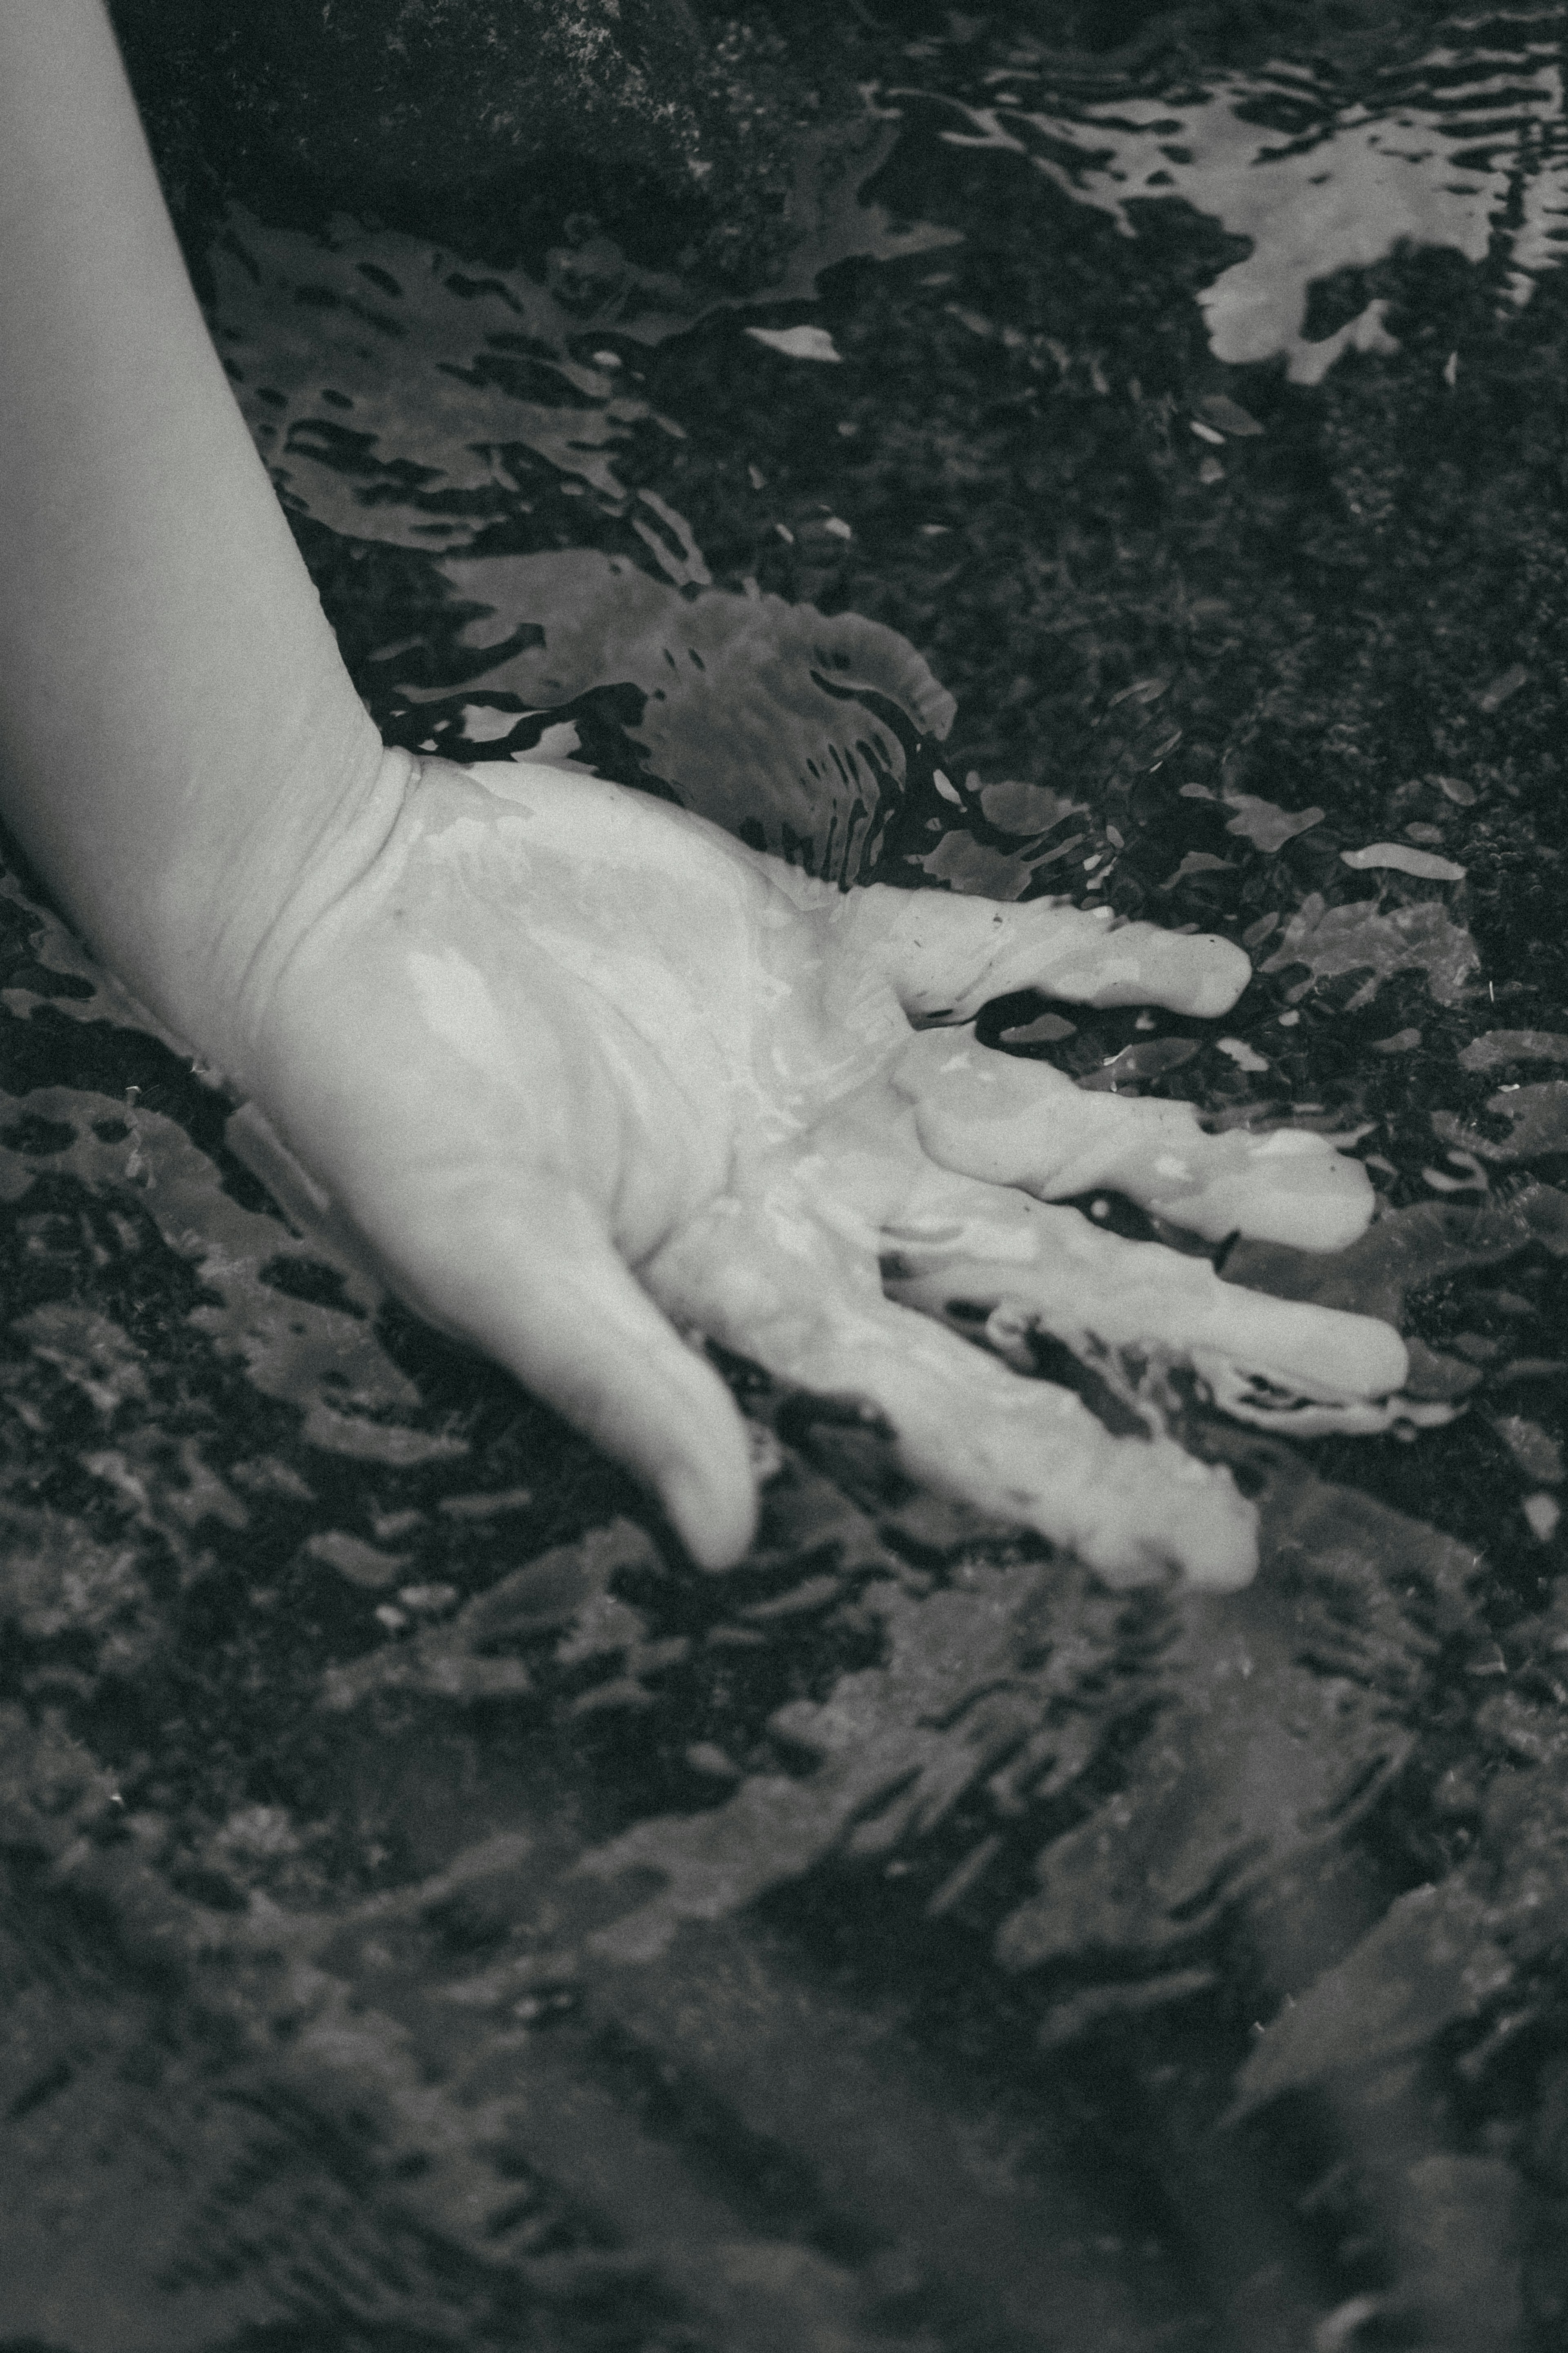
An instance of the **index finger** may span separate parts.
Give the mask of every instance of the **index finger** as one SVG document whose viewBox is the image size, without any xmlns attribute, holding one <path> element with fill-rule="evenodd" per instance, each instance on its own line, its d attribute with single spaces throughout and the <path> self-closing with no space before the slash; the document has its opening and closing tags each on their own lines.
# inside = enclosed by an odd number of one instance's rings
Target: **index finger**
<svg viewBox="0 0 1568 2353">
<path fill-rule="evenodd" d="M 1054 909 L 1036 937 L 1021 934 L 986 977 L 986 995 L 995 996 L 1030 986 L 1048 995 L 1092 1007 L 1154 1005 L 1192 1016 L 1213 1017 L 1229 1010 L 1251 979 L 1251 964 L 1242 949 L 1215 934 L 1178 934 L 1144 922 L 1117 923 L 1109 910 L 1091 912 Z"/>
<path fill-rule="evenodd" d="M 1215 934 L 1173 933 L 1143 922 L 1119 923 L 1108 908 L 1090 912 L 1044 900 L 1016 907 L 977 898 L 925 892 L 888 893 L 892 904 L 868 891 L 860 918 L 876 923 L 876 952 L 908 1012 L 915 1020 L 967 1022 L 990 1000 L 1030 987 L 1058 999 L 1095 1007 L 1151 1004 L 1192 1016 L 1213 1017 L 1229 1010 L 1250 979 L 1251 965 L 1242 949 Z"/>
</svg>

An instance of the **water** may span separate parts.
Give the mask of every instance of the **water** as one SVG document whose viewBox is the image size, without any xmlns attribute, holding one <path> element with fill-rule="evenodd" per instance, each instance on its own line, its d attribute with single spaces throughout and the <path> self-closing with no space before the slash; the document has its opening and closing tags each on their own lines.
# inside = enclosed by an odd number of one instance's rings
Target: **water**
<svg viewBox="0 0 1568 2353">
<path fill-rule="evenodd" d="M 1354 1142 L 1381 1214 L 1342 1255 L 1237 1241 L 1226 1279 L 1398 1323 L 1413 1358 L 1403 1428 L 1286 1440 L 1220 1417 L 1168 1366 L 1042 1352 L 1118 1430 L 1154 1409 L 1257 1504 L 1264 1566 L 1244 1593 L 1114 1592 L 1033 1537 L 910 1489 L 864 1425 L 733 1366 L 772 1478 L 758 1550 L 730 1579 L 694 1577 L 638 1493 L 521 1392 L 382 1300 L 274 1147 L 87 960 L 18 874 L 3 895 L 5 1410 L 5 2133 L 0 2343 L 73 2353 L 495 2348 L 1555 2347 L 1568 2308 L 1563 1554 L 1568 1021 L 1563 895 L 1563 20 L 1551 11 L 1262 37 L 1156 19 L 1126 48 L 1060 52 L 981 19 L 844 35 L 864 110 L 800 135 L 787 274 L 769 288 L 710 283 L 647 227 L 561 220 L 521 247 L 501 209 L 422 229 L 238 201 L 190 232 L 215 330 L 362 688 L 389 737 L 463 758 L 542 757 L 678 797 L 830 877 L 1078 900 L 1243 941 L 1258 976 L 1223 1025 L 1001 998 L 981 1027 L 1087 1085 L 1194 1103 L 1221 1133 L 1283 1118 Z M 1136 1239 L 1151 1227 L 1114 1195 L 1100 1221 Z"/>
</svg>

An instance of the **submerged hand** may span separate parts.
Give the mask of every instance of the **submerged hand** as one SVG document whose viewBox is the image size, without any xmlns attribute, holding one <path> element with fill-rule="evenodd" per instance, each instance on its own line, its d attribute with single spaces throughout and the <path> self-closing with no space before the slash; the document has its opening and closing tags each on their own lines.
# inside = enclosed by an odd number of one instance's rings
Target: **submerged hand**
<svg viewBox="0 0 1568 2353">
<path fill-rule="evenodd" d="M 252 1007 L 250 1075 L 258 1101 L 370 1245 L 395 1287 L 435 1324 L 483 1347 L 654 1486 L 696 1558 L 721 1568 L 743 1552 L 755 1513 L 744 1428 L 719 1377 L 679 1333 L 704 1334 L 792 1385 L 859 1398 L 890 1426 L 912 1476 L 1042 1530 L 1122 1583 L 1174 1562 L 1201 1583 L 1237 1585 L 1256 1567 L 1253 1514 L 1224 1472 L 1165 1440 L 1114 1439 L 1073 1393 L 1020 1373 L 1030 1331 L 1163 1349 L 1194 1363 L 1235 1410 L 1280 1393 L 1348 1409 L 1398 1388 L 1406 1366 L 1398 1335 L 1373 1320 L 1260 1297 L 1218 1281 L 1206 1259 L 1110 1236 L 1051 1200 L 1106 1185 L 1212 1240 L 1236 1231 L 1328 1250 L 1354 1239 L 1373 1206 L 1365 1173 L 1310 1134 L 1205 1135 L 1188 1107 L 1080 1092 L 1058 1071 L 978 1047 L 968 1026 L 987 999 L 1029 985 L 1089 1006 L 1152 1003 L 1202 1016 L 1225 1011 L 1247 980 L 1247 959 L 1229 944 L 1057 908 L 868 888 L 845 895 L 738 843 L 700 819 L 608 783 L 500 761 L 468 770 L 429 761 L 363 879 L 300 930 Z M 987 1356 L 933 1319 L 948 1311 L 1000 1353 Z"/>
<path fill-rule="evenodd" d="M 1251 1572 L 1252 1520 L 1226 1479 L 1167 1443 L 1114 1441 L 1076 1398 L 969 1346 L 921 1308 L 974 1310 L 997 1349 L 1027 1363 L 1029 1330 L 1161 1343 L 1247 1404 L 1248 1377 L 1331 1401 L 1380 1396 L 1403 1377 L 1404 1350 L 1384 1325 L 1247 1298 L 1195 1259 L 1120 1243 L 1046 1202 L 1097 1183 L 1117 1186 L 1208 1237 L 1239 1229 L 1331 1248 L 1354 1234 L 1371 1208 L 1364 1176 L 1312 1137 L 1205 1138 L 1184 1109 L 1081 1095 L 1057 1073 L 981 1051 L 962 1029 L 985 998 L 1034 981 L 1068 999 L 1222 1011 L 1246 979 L 1237 950 L 1052 910 L 870 890 L 842 896 L 651 800 L 541 768 L 429 766 L 410 792 L 407 755 L 384 752 L 347 673 L 186 281 L 101 0 L 0 8 L 0 206 L 12 267 L 0 271 L 0 797 L 7 821 L 92 944 L 149 1008 L 249 1092 L 415 1305 L 495 1356 L 653 1483 L 697 1557 L 721 1567 L 743 1550 L 755 1514 L 743 1426 L 721 1382 L 676 1327 L 694 1328 L 808 1388 L 856 1394 L 889 1422 L 912 1472 L 1032 1524 L 1122 1578 L 1174 1560 L 1213 1583 Z"/>
</svg>

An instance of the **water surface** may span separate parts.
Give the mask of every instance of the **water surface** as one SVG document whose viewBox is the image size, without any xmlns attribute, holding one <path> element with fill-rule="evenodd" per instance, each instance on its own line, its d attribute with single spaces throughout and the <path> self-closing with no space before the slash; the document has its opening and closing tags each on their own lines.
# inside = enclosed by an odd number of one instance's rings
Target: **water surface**
<svg viewBox="0 0 1568 2353">
<path fill-rule="evenodd" d="M 501 1377 L 437 1342 L 289 1218 L 289 1172 L 82 955 L 19 872 L 4 885 L 4 1694 L 5 2081 L 0 2344 L 76 2353 L 468 2348 L 1554 2348 L 1568 2311 L 1567 1771 L 1561 1520 L 1568 1227 L 1568 977 L 1563 951 L 1564 216 L 1562 16 L 1543 10 L 1268 49 L 1161 19 L 1125 49 L 1071 52 L 978 17 L 843 34 L 863 109 L 801 136 L 786 276 L 737 293 L 611 224 L 567 218 L 523 249 L 500 204 L 466 238 L 237 199 L 192 237 L 214 330 L 362 688 L 392 738 L 460 757 L 552 756 L 687 801 L 819 871 L 1007 897 L 1052 892 L 1242 940 L 1258 976 L 1224 1028 L 1004 1000 L 981 1029 L 1089 1082 L 1188 1099 L 1222 1124 L 1292 1118 L 1353 1139 L 1381 1197 L 1365 1241 L 1332 1261 L 1237 1244 L 1228 1276 L 1398 1322 L 1444 1426 L 1373 1440 L 1266 1440 L 1173 1389 L 1163 1409 L 1258 1499 L 1266 1563 L 1245 1595 L 1113 1594 L 1039 1542 L 908 1492 L 861 1429 L 732 1369 L 773 1471 L 757 1552 L 728 1580 L 696 1577 L 637 1492 Z M 1062 1366 L 1107 1415 L 1127 1411 L 1129 1368 Z"/>
</svg>

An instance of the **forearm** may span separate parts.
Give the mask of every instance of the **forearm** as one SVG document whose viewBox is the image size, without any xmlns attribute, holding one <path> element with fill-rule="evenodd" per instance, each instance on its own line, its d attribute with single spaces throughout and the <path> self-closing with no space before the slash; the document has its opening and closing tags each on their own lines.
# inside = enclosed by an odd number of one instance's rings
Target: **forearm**
<svg viewBox="0 0 1568 2353">
<path fill-rule="evenodd" d="M 99 952 L 166 1022 L 220 1060 L 243 1056 L 237 1002 L 288 912 L 342 887 L 386 830 L 402 780 L 359 701 L 217 359 L 189 284 L 100 0 L 0 0 L 0 797 L 6 823 Z"/>
</svg>

